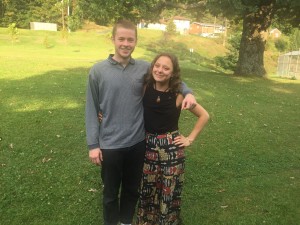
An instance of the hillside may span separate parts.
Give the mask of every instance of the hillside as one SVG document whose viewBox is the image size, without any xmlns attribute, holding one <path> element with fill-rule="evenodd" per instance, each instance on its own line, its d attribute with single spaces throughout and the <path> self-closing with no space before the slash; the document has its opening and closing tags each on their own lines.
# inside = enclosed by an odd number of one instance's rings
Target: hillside
<svg viewBox="0 0 300 225">
<path fill-rule="evenodd" d="M 177 55 L 181 61 L 188 61 L 205 67 L 209 65 L 209 68 L 215 67 L 214 61 L 214 57 L 225 55 L 227 50 L 222 44 L 222 39 L 218 38 L 208 38 L 192 35 L 179 35 L 171 37 L 165 37 L 162 31 L 143 29 L 139 29 L 138 45 L 134 53 L 134 57 L 142 58 L 150 60 L 157 52 L 170 51 Z M 48 53 L 53 54 L 56 52 L 64 51 L 68 48 L 73 48 L 81 52 L 80 56 L 85 55 L 100 55 L 105 58 L 108 53 L 113 53 L 113 47 L 110 41 L 110 33 L 111 27 L 107 27 L 99 26 L 93 23 L 86 23 L 84 27 L 79 31 L 66 34 L 64 39 L 61 32 L 39 31 L 35 31 L 20 29 L 19 31 L 18 40 L 12 45 L 16 46 L 23 46 L 24 50 L 32 48 L 45 50 L 48 49 Z M 273 51 L 268 49 L 265 53 L 265 67 L 268 73 L 273 75 L 276 71 L 278 53 Z M 4 46 L 11 45 L 10 37 L 7 28 L 0 28 L 0 46 Z M 193 49 L 193 53 L 190 53 L 190 49 Z M 89 43 L 89 45 L 83 44 L 84 43 Z"/>
</svg>

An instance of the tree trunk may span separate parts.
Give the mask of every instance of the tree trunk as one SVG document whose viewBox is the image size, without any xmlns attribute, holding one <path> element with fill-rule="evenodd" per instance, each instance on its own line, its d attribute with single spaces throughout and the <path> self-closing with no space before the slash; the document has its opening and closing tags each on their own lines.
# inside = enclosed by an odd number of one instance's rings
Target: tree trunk
<svg viewBox="0 0 300 225">
<path fill-rule="evenodd" d="M 243 22 L 243 31 L 240 46 L 239 52 L 239 56 L 235 73 L 237 75 L 243 76 L 250 75 L 260 76 L 261 77 L 266 75 L 266 71 L 264 67 L 264 55 L 266 39 L 267 30 L 271 24 L 271 20 L 273 16 L 273 6 L 272 1 L 267 1 L 269 5 L 262 5 L 255 13 L 251 12 L 252 13 L 245 14 Z"/>
</svg>

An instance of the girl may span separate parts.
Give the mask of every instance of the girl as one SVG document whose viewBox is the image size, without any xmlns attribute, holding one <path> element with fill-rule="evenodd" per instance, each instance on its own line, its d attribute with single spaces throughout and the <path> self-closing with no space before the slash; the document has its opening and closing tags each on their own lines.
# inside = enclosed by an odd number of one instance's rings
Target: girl
<svg viewBox="0 0 300 225">
<path fill-rule="evenodd" d="M 181 81 L 180 76 L 180 69 L 178 59 L 174 55 L 167 53 L 162 53 L 155 57 L 151 64 L 150 71 L 145 81 L 145 91 L 143 100 L 144 110 L 144 118 L 146 133 L 146 152 L 144 162 L 137 216 L 137 224 L 142 225 L 174 225 L 179 224 L 179 219 L 181 200 L 181 194 L 183 182 L 185 162 L 184 147 L 190 146 L 209 120 L 209 116 L 206 110 L 202 106 L 198 104 L 193 108 L 189 109 L 198 119 L 187 138 L 178 132 L 178 122 L 181 110 L 181 106 L 183 99 L 180 88 Z"/>
</svg>

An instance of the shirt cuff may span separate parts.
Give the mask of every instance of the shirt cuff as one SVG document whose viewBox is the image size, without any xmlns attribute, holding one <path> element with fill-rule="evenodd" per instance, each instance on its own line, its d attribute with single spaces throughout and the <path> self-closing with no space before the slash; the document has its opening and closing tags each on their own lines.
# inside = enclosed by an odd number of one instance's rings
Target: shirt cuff
<svg viewBox="0 0 300 225">
<path fill-rule="evenodd" d="M 98 144 L 91 144 L 93 145 L 88 145 L 89 150 L 95 149 L 96 148 L 100 148 L 100 145 Z"/>
</svg>

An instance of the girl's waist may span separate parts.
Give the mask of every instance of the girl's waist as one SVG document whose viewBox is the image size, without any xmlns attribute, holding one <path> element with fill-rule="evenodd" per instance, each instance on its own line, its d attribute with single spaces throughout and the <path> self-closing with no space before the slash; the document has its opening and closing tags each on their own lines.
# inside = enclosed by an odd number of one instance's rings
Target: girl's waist
<svg viewBox="0 0 300 225">
<path fill-rule="evenodd" d="M 173 137 L 173 138 L 180 135 L 180 132 L 177 130 L 173 131 L 164 133 L 154 133 L 146 132 L 146 137 L 155 137 L 159 139 L 168 138 Z"/>
</svg>

